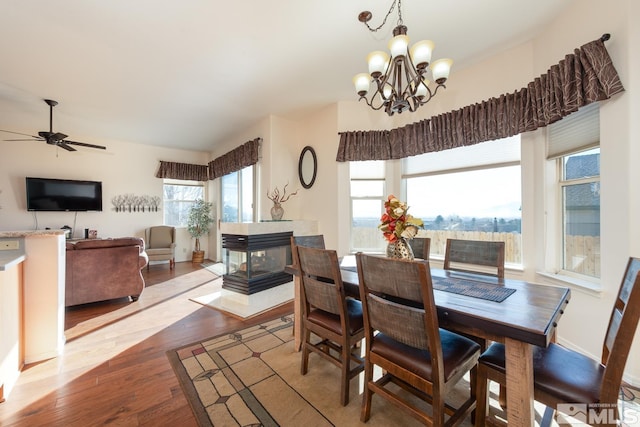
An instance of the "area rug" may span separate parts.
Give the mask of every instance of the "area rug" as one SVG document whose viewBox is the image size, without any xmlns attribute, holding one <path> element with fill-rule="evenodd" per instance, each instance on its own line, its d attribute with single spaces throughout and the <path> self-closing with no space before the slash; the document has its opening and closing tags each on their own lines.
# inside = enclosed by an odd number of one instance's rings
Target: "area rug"
<svg viewBox="0 0 640 427">
<path fill-rule="evenodd" d="M 167 352 L 168 357 L 200 426 L 342 426 L 365 425 L 359 422 L 361 403 L 362 375 L 351 382 L 349 405 L 342 407 L 339 402 L 339 370 L 332 364 L 314 354 L 310 357 L 309 372 L 304 377 L 300 373 L 300 353 L 294 351 L 292 331 L 293 316 L 289 315 L 264 322 L 258 325 L 198 342 Z M 371 427 L 386 426 L 419 426 L 418 422 L 374 394 L 371 418 L 366 425 Z M 468 393 L 469 382 L 463 380 L 447 400 L 456 404 L 464 398 L 464 392 Z M 625 404 L 635 404 L 640 401 L 640 393 L 636 390 L 624 388 L 621 397 Z M 541 422 L 545 414 L 545 408 L 536 403 L 537 424 Z M 493 406 L 497 391 L 496 387 L 491 389 Z M 468 417 L 461 425 L 470 426 L 470 421 Z"/>
</svg>

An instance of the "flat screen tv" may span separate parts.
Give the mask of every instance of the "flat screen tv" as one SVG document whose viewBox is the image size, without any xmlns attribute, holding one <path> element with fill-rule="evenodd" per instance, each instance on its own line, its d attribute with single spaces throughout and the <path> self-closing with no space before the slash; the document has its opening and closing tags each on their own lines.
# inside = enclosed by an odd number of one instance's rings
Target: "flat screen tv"
<svg viewBox="0 0 640 427">
<path fill-rule="evenodd" d="M 26 177 L 26 188 L 27 210 L 30 211 L 102 211 L 102 183 L 97 181 L 87 181 Z"/>
</svg>

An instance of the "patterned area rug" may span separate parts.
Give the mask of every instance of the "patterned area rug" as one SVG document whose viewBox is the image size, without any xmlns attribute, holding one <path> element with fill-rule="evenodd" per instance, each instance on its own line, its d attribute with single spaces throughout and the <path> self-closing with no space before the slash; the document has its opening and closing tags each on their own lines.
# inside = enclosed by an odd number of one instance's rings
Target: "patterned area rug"
<svg viewBox="0 0 640 427">
<path fill-rule="evenodd" d="M 351 381 L 350 402 L 345 408 L 339 404 L 339 370 L 332 364 L 314 354 L 310 358 L 309 371 L 305 377 L 300 374 L 301 354 L 293 350 L 292 316 L 286 316 L 235 332 L 208 339 L 166 352 L 200 426 L 345 426 L 360 425 L 361 391 L 363 375 Z M 380 398 L 374 395 L 372 414 L 367 426 L 419 426 L 418 422 Z M 640 414 L 640 392 L 629 388 L 623 388 L 621 398 L 623 410 L 633 410 Z M 457 388 L 447 400 L 456 404 L 462 400 L 470 385 L 462 380 Z M 545 407 L 536 403 L 537 424 L 552 418 L 549 412 L 545 413 Z M 491 405 L 496 406 L 497 387 L 492 387 Z M 468 417 L 461 425 L 470 426 L 470 421 Z M 558 425 L 552 419 L 552 425 Z"/>
</svg>

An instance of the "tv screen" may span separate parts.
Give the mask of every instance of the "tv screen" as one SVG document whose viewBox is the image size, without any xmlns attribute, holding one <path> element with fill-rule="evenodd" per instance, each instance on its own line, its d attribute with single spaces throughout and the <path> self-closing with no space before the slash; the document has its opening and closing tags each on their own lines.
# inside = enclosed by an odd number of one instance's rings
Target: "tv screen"
<svg viewBox="0 0 640 427">
<path fill-rule="evenodd" d="M 32 211 L 102 211 L 102 183 L 97 181 L 87 181 L 26 177 L 26 188 L 27 210 Z"/>
</svg>

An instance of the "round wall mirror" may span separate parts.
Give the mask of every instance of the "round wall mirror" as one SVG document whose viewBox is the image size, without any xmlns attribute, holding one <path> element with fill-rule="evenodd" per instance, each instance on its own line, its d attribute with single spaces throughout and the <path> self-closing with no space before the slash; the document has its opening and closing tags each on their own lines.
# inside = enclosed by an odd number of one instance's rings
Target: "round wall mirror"
<svg viewBox="0 0 640 427">
<path fill-rule="evenodd" d="M 298 168 L 299 178 L 301 184 L 305 189 L 309 189 L 314 183 L 316 178 L 317 172 L 317 158 L 316 154 L 314 150 L 311 146 L 307 146 L 303 148 L 300 156 Z"/>
</svg>

